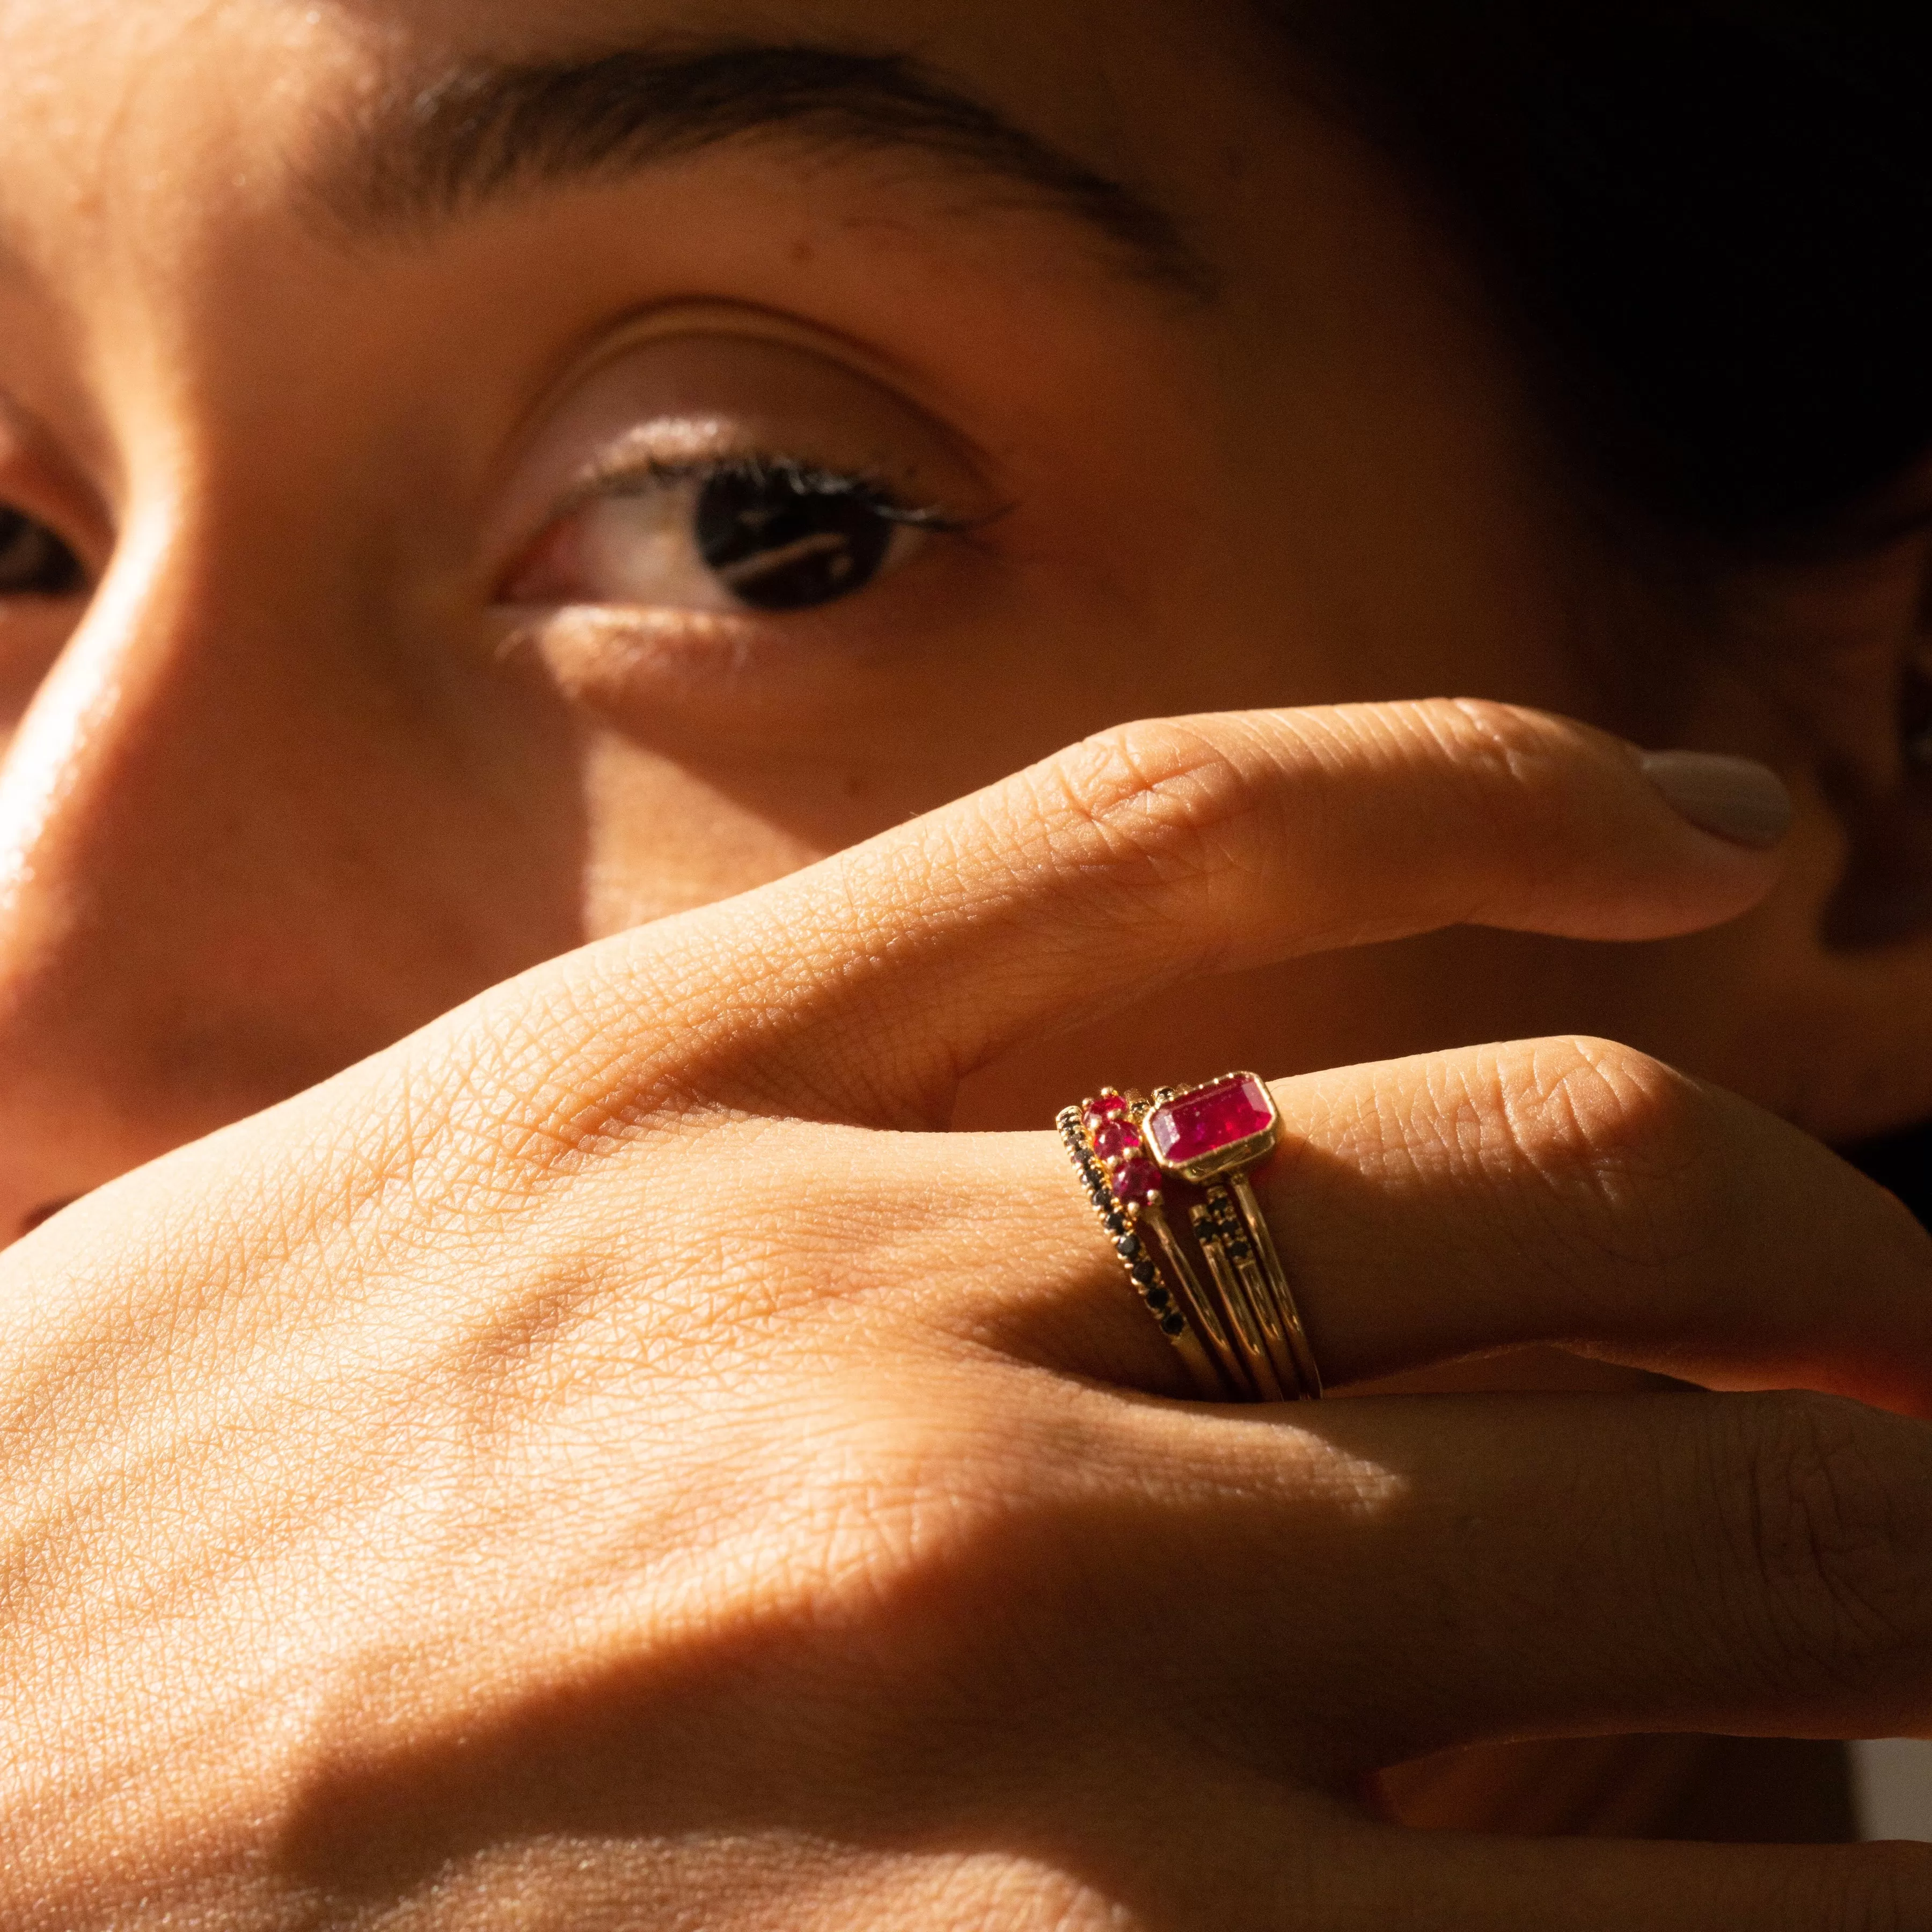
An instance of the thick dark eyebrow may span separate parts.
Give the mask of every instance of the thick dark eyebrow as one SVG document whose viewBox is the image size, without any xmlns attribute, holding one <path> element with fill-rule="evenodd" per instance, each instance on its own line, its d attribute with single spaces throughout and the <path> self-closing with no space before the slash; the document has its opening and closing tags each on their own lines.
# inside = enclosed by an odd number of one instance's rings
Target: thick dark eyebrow
<svg viewBox="0 0 1932 1932">
<path fill-rule="evenodd" d="M 1135 275 L 1205 296 L 1214 276 L 1166 212 L 1138 193 L 1090 170 L 908 59 L 813 46 L 734 44 L 698 48 L 625 49 L 552 64 L 466 63 L 381 101 L 361 124 L 340 130 L 315 184 L 331 212 L 356 231 L 402 232 L 440 225 L 492 202 L 544 188 L 618 176 L 724 143 L 760 136 L 780 136 L 826 154 L 878 153 L 915 156 L 979 183 L 996 202 L 1040 206 L 1076 222 Z"/>
</svg>

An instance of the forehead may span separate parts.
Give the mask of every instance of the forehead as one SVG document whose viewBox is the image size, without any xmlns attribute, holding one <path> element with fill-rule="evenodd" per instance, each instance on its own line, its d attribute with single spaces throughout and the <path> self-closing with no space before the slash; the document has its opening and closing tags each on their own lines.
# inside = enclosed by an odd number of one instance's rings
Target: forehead
<svg viewBox="0 0 1932 1932">
<path fill-rule="evenodd" d="M 590 110 L 611 119 L 651 105 L 662 64 L 718 50 L 807 50 L 856 62 L 915 64 L 922 85 L 944 93 L 951 124 L 923 155 L 1036 189 L 1125 236 L 1156 268 L 1200 280 L 1173 242 L 1180 223 L 1154 211 L 1186 199 L 1187 178 L 1219 163 L 1229 143 L 1204 142 L 1202 129 L 1233 126 L 1238 78 L 1253 73 L 1246 10 L 1196 1 L 1180 14 L 1164 0 L 791 0 L 781 6 L 746 0 L 0 0 L 0 30 L 10 56 L 0 74 L 0 257 L 169 256 L 187 267 L 206 230 L 341 198 L 378 143 L 414 164 L 395 136 L 436 103 L 443 135 L 464 125 L 471 90 L 496 70 L 544 75 L 596 62 L 634 64 Z M 876 100 L 855 120 L 844 98 L 817 116 L 820 146 L 919 147 L 920 134 L 898 106 Z M 541 154 L 558 131 L 554 116 L 531 141 L 527 122 L 502 115 L 491 138 Z M 790 115 L 750 112 L 742 130 L 806 132 L 794 83 Z M 731 131 L 715 112 L 700 132 Z"/>
<path fill-rule="evenodd" d="M 259 448 L 264 422 L 386 436 L 391 415 L 482 387 L 478 368 L 499 356 L 502 423 L 465 405 L 465 435 L 498 435 L 602 328 L 655 302 L 714 298 L 804 319 L 898 370 L 926 406 L 958 402 L 968 440 L 992 448 L 1034 418 L 1016 399 L 1072 392 L 1102 370 L 1146 407 L 1184 412 L 1216 460 L 1260 460 L 1254 425 L 1274 409 L 1330 424 L 1348 466 L 1383 487 L 1348 408 L 1407 422 L 1453 373 L 1454 410 L 1513 425 L 1515 383 L 1463 269 L 1402 175 L 1295 87 L 1249 0 L 6 0 L 0 3 L 0 336 L 10 347 L 0 388 L 22 417 L 54 426 L 122 500 L 129 474 L 170 476 L 179 435 L 218 424 L 223 454 Z M 652 90 L 584 91 L 586 64 L 749 49 L 809 52 L 940 91 L 936 103 L 874 87 L 865 115 L 818 114 L 809 166 L 770 142 L 700 154 L 674 124 L 671 174 L 656 172 L 661 118 L 616 143 L 614 176 L 586 176 L 584 129 L 634 122 Z M 400 181 L 398 230 L 356 225 L 358 154 L 379 188 Z M 880 147 L 880 126 L 923 132 L 923 146 Z M 463 90 L 508 74 L 510 92 Z"/>
<path fill-rule="evenodd" d="M 78 136 L 116 124 L 122 137 L 184 107 L 207 137 L 269 145 L 303 113 L 339 107 L 361 88 L 431 80 L 440 68 L 464 61 L 544 62 L 622 47 L 686 47 L 723 43 L 819 45 L 872 54 L 913 54 L 1083 148 L 1124 160 L 1145 148 L 1161 93 L 1196 68 L 1217 66 L 1245 10 L 1219 0 L 0 0 L 0 33 L 9 52 L 0 82 L 10 110 L 32 112 L 40 128 Z"/>
</svg>

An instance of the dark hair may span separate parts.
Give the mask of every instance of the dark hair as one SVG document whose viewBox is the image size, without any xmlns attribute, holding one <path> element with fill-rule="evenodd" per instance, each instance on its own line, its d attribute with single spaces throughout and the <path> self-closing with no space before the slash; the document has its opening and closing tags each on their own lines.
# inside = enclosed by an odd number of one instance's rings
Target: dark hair
<svg viewBox="0 0 1932 1932">
<path fill-rule="evenodd" d="M 1850 0 L 1664 4 L 1648 0 L 1270 0 L 1270 10 L 1347 89 L 1352 107 L 1423 168 L 1484 250 L 1542 348 L 1559 409 L 1606 478 L 1665 520 L 1729 543 L 1757 545 L 1827 532 L 1932 446 L 1932 9 Z"/>
</svg>

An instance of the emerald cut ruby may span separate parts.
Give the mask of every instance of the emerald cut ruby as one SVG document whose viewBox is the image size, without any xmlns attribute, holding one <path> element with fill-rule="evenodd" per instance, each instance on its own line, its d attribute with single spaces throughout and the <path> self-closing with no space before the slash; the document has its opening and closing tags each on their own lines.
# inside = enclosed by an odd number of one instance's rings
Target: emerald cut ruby
<svg viewBox="0 0 1932 1932">
<path fill-rule="evenodd" d="M 1172 1171 L 1185 1172 L 1207 1165 L 1240 1150 L 1266 1151 L 1257 1144 L 1273 1136 L 1278 1119 L 1268 1087 L 1252 1074 L 1236 1074 L 1182 1094 L 1156 1108 L 1144 1123 L 1144 1136 L 1162 1166 Z"/>
</svg>

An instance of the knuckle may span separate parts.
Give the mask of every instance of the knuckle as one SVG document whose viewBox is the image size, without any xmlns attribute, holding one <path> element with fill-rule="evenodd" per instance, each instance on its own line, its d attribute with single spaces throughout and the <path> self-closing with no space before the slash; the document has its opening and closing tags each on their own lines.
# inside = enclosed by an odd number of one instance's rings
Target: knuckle
<svg viewBox="0 0 1932 1932">
<path fill-rule="evenodd" d="M 1486 767 L 1514 779 L 1534 776 L 1574 744 L 1576 728 L 1548 714 L 1489 699 L 1461 698 L 1426 702 L 1409 707 L 1418 722 L 1436 731 L 1465 764 Z"/>
<path fill-rule="evenodd" d="M 1415 724 L 1436 740 L 1446 756 L 1479 792 L 1497 800 L 1496 811 L 1511 823 L 1522 812 L 1523 801 L 1567 791 L 1579 752 L 1582 734 L 1576 724 L 1544 713 L 1487 700 L 1463 698 L 1409 706 Z"/>
<path fill-rule="evenodd" d="M 1749 1418 L 1741 1481 L 1734 1462 L 1719 1459 L 1720 1507 L 1747 1568 L 1762 1581 L 1761 1617 L 1774 1667 L 1796 1663 L 1809 1675 L 1822 1664 L 1846 1678 L 1861 1678 L 1874 1666 L 1932 1643 L 1932 1509 L 1925 1501 L 1931 1475 L 1924 1427 L 1839 1398 L 1804 1394 L 1750 1399 L 1733 1411 Z"/>
<path fill-rule="evenodd" d="M 1268 793 L 1231 722 L 1219 732 L 1184 721 L 1155 719 L 1118 728 L 1083 741 L 1045 767 L 1047 784 L 1041 824 L 1048 837 L 1076 864 L 1091 864 L 1094 859 L 1154 868 L 1164 876 L 1200 868 L 1217 838 L 1255 826 L 1268 813 Z"/>
<path fill-rule="evenodd" d="M 1650 1056 L 1608 1040 L 1581 1037 L 1535 1041 L 1499 1050 L 1496 1098 L 1516 1174 L 1525 1170 L 1543 1180 L 1556 1229 L 1593 1265 L 1608 1258 L 1625 1267 L 1659 1268 L 1684 1262 L 1721 1239 L 1729 1218 L 1713 1098 L 1699 1083 Z"/>
<path fill-rule="evenodd" d="M 863 1388 L 830 1401 L 823 1389 L 815 1394 L 814 1426 L 801 1433 L 803 1454 L 785 1468 L 778 1492 L 757 1499 L 761 1536 L 778 1555 L 766 1573 L 772 1607 L 819 1629 L 875 1622 L 904 1628 L 916 1620 L 919 1606 L 942 1599 L 956 1604 L 1003 1587 L 994 1580 L 1012 1561 L 1034 1486 L 1024 1418 L 986 1415 L 955 1379 L 922 1401 Z"/>
</svg>

